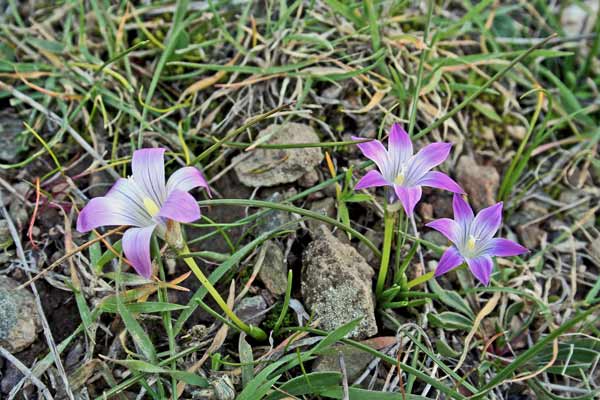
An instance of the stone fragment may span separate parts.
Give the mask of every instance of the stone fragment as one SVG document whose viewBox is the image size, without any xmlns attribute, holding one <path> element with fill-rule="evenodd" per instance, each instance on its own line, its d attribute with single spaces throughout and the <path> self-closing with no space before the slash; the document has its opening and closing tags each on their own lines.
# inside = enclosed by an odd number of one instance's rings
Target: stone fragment
<svg viewBox="0 0 600 400">
<path fill-rule="evenodd" d="M 271 186 L 294 182 L 307 173 L 311 173 L 314 169 L 324 158 L 320 148 L 311 148 L 279 149 L 256 149 L 248 153 L 243 153 L 233 158 L 234 169 L 239 179 L 244 185 L 252 187 Z M 310 125 L 295 123 L 287 123 L 283 125 L 272 125 L 260 132 L 256 139 L 258 141 L 266 140 L 267 144 L 283 144 L 314 143 L 319 142 L 319 137 Z"/>
<path fill-rule="evenodd" d="M 362 318 L 359 324 L 348 336 L 361 339 L 375 335 L 377 331 L 375 316 L 375 305 L 372 289 L 372 280 L 374 272 L 361 255 L 351 246 L 343 243 L 324 227 L 320 227 L 322 233 L 321 237 L 310 243 L 303 256 L 301 290 L 304 301 L 307 306 L 318 318 L 322 329 L 331 331 L 357 318 Z"/>
</svg>

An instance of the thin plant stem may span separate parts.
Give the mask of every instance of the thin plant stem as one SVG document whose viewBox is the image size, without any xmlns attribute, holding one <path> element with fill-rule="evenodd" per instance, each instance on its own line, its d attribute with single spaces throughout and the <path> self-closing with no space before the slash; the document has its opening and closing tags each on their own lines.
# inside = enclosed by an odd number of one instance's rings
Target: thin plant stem
<svg viewBox="0 0 600 400">
<path fill-rule="evenodd" d="M 389 263 L 394 230 L 396 212 L 391 212 L 386 208 L 384 215 L 384 237 L 381 261 L 376 286 L 376 297 L 380 298 L 383 292 L 389 267 Z"/>
<path fill-rule="evenodd" d="M 417 250 L 419 257 L 420 262 L 424 269 L 425 265 L 423 256 L 420 244 L 420 236 L 416 226 L 415 217 L 414 219 L 414 214 L 411 214 L 410 217 L 411 222 L 414 232 L 415 236 L 417 239 L 418 246 Z"/>
<path fill-rule="evenodd" d="M 260 328 L 247 324 L 234 314 L 234 313 L 197 265 L 195 261 L 192 257 L 185 257 L 184 261 L 196 276 L 201 283 L 223 311 L 240 330 L 242 330 L 252 337 L 257 340 L 265 340 L 267 337 L 266 333 Z M 186 254 L 190 253 L 187 243 L 182 250 L 181 254 Z"/>
<path fill-rule="evenodd" d="M 172 320 L 170 311 L 166 311 L 162 313 L 163 323 L 168 338 L 169 354 L 172 358 L 176 353 L 176 347 L 175 336 L 173 330 Z M 156 236 L 154 236 L 151 242 L 152 252 L 154 253 L 159 269 L 159 274 L 160 278 L 164 283 L 166 280 L 166 276 L 160 253 L 160 248 Z M 173 376 L 171 376 L 171 400 L 178 400 L 177 387 L 177 379 Z M 160 287 L 157 293 L 160 301 L 163 302 L 168 302 L 168 295 L 166 287 Z M 174 359 L 171 365 L 171 369 L 176 370 L 176 362 Z"/>
</svg>

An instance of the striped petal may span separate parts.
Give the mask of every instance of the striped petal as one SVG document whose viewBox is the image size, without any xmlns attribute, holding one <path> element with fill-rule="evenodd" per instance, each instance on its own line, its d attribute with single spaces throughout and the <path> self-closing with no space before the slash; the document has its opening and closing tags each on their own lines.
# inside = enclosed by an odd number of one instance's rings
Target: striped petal
<svg viewBox="0 0 600 400">
<path fill-rule="evenodd" d="M 383 177 L 379 171 L 374 170 L 370 170 L 363 176 L 355 186 L 355 190 L 358 190 L 371 187 L 377 187 L 390 185 L 390 183 Z"/>
<path fill-rule="evenodd" d="M 529 252 L 527 248 L 513 241 L 507 239 L 501 238 L 495 238 L 490 240 L 490 242 L 485 251 L 491 256 L 499 256 L 503 257 L 514 256 L 522 254 Z"/>
<path fill-rule="evenodd" d="M 425 225 L 434 229 L 444 235 L 447 239 L 456 244 L 460 237 L 460 228 L 458 224 L 454 220 L 447 218 L 440 218 L 442 219 L 435 220 Z"/>
<path fill-rule="evenodd" d="M 455 194 L 453 197 L 453 205 L 454 219 L 460 226 L 464 228 L 469 227 L 474 218 L 473 212 L 469 204 L 465 201 L 461 195 Z"/>
<path fill-rule="evenodd" d="M 364 156 L 375 162 L 381 172 L 384 174 L 388 166 L 388 158 L 387 151 L 381 142 L 377 140 L 372 140 L 370 141 L 357 144 L 358 148 L 360 149 Z M 364 138 L 353 136 L 352 137 L 353 140 L 364 140 Z"/>
<path fill-rule="evenodd" d="M 192 222 L 200 218 L 200 209 L 197 202 L 192 195 L 187 192 L 176 189 L 171 192 L 159 211 L 158 216 L 184 223 Z"/>
<path fill-rule="evenodd" d="M 152 272 L 152 265 L 150 253 L 150 240 L 153 232 L 156 226 L 152 225 L 144 228 L 129 228 L 124 234 L 122 240 L 122 245 L 123 251 L 126 257 L 131 263 L 138 274 L 147 279 L 151 278 Z"/>
<path fill-rule="evenodd" d="M 132 158 L 132 174 L 135 181 L 149 198 L 153 200 L 156 204 L 160 204 L 165 200 L 167 192 L 166 191 L 164 165 L 164 148 L 147 148 L 135 151 Z"/>
<path fill-rule="evenodd" d="M 412 142 L 407 132 L 402 127 L 399 123 L 393 123 L 388 141 L 388 146 L 390 158 L 395 161 L 395 165 L 399 165 L 410 158 L 413 154 L 413 147 Z"/>
<path fill-rule="evenodd" d="M 204 188 L 210 196 L 210 189 L 208 183 L 200 171 L 196 168 L 192 166 L 179 169 L 170 176 L 167 182 L 167 193 L 170 193 L 174 190 L 178 190 L 186 192 L 198 187 Z"/>
<path fill-rule="evenodd" d="M 452 179 L 447 175 L 441 172 L 435 171 L 428 171 L 416 184 L 423 186 L 427 186 L 449 191 L 455 193 L 464 194 L 464 192 L 460 186 Z"/>
<path fill-rule="evenodd" d="M 152 224 L 151 218 L 142 205 L 143 201 L 138 190 L 134 182 L 120 177 L 105 196 L 92 199 L 81 211 L 78 217 L 77 224 L 77 230 L 80 232 L 86 232 L 101 226 L 120 225 L 145 226 Z"/>
<path fill-rule="evenodd" d="M 452 144 L 440 142 L 430 144 L 422 149 L 412 158 L 411 167 L 412 170 L 411 175 L 416 176 L 422 176 L 429 170 L 445 161 L 449 154 Z"/>
<path fill-rule="evenodd" d="M 490 256 L 481 256 L 475 258 L 466 260 L 470 270 L 473 274 L 480 282 L 486 286 L 489 284 L 492 271 L 493 267 L 493 262 Z"/>
<path fill-rule="evenodd" d="M 441 258 L 435 271 L 435 276 L 437 277 L 444 274 L 449 271 L 461 265 L 464 261 L 463 257 L 461 256 L 456 247 L 452 246 L 445 251 Z"/>
<path fill-rule="evenodd" d="M 492 206 L 482 209 L 475 217 L 472 224 L 471 234 L 477 238 L 483 240 L 491 238 L 496 234 L 501 224 L 503 203 L 500 202 Z"/>
<path fill-rule="evenodd" d="M 95 229 L 101 226 L 120 225 L 125 225 L 142 226 L 139 222 L 129 210 L 126 205 L 119 201 L 106 197 L 98 197 L 92 199 L 81 211 L 77 220 L 77 230 L 82 233 Z"/>
<path fill-rule="evenodd" d="M 408 216 L 412 216 L 415 207 L 422 195 L 422 191 L 420 186 L 410 187 L 406 187 L 394 185 L 395 192 L 399 199 L 402 204 L 405 211 Z"/>
</svg>

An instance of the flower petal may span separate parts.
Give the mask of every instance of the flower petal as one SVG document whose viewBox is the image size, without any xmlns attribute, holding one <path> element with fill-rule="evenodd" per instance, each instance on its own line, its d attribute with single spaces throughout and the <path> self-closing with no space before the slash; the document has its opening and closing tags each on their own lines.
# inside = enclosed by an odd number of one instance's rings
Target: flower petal
<svg viewBox="0 0 600 400">
<path fill-rule="evenodd" d="M 172 174 L 167 181 L 167 193 L 171 193 L 175 189 L 187 192 L 195 188 L 200 187 L 204 188 L 210 196 L 210 189 L 206 180 L 197 168 L 189 166 L 190 167 L 183 167 Z"/>
<path fill-rule="evenodd" d="M 471 234 L 481 240 L 492 238 L 498 230 L 502 221 L 502 211 L 503 203 L 500 202 L 492 206 L 482 209 L 475 217 L 472 224 Z"/>
<path fill-rule="evenodd" d="M 371 187 L 377 187 L 390 185 L 390 183 L 383 177 L 379 171 L 374 170 L 370 170 L 363 176 L 355 186 L 355 190 L 358 190 Z"/>
<path fill-rule="evenodd" d="M 447 175 L 441 172 L 435 171 L 428 171 L 417 183 L 418 185 L 427 186 L 449 191 L 455 193 L 464 194 L 464 192 L 460 186 L 452 179 Z"/>
<path fill-rule="evenodd" d="M 465 201 L 461 195 L 455 194 L 453 197 L 453 205 L 454 219 L 461 227 L 465 228 L 469 227 L 474 218 L 473 212 L 469 204 Z"/>
<path fill-rule="evenodd" d="M 201 213 L 198 204 L 192 195 L 182 190 L 175 189 L 171 192 L 166 200 L 163 204 L 157 216 L 174 220 L 178 222 L 186 223 L 194 221 L 200 218 Z"/>
<path fill-rule="evenodd" d="M 80 212 L 77 220 L 77 230 L 82 233 L 87 232 L 100 226 L 115 225 L 126 225 L 141 226 L 140 222 L 124 203 L 120 201 L 106 197 L 93 198 Z"/>
<path fill-rule="evenodd" d="M 444 274 L 449 271 L 459 266 L 464 262 L 464 258 L 460 254 L 456 248 L 457 247 L 452 246 L 445 251 L 441 258 L 435 271 L 435 276 L 437 277 Z"/>
<path fill-rule="evenodd" d="M 486 250 L 487 253 L 492 256 L 502 256 L 500 257 L 514 256 L 529 252 L 527 248 L 513 241 L 507 239 L 501 238 L 495 238 L 490 240 L 490 242 Z"/>
<path fill-rule="evenodd" d="M 403 206 L 405 211 L 408 216 L 412 216 L 415 207 L 422 195 L 422 191 L 420 186 L 410 187 L 406 187 L 394 185 L 395 192 Z"/>
<path fill-rule="evenodd" d="M 433 143 L 421 149 L 417 154 L 413 156 L 411 166 L 411 175 L 417 178 L 422 176 L 429 170 L 445 161 L 448 156 L 452 145 L 449 143 L 439 142 L 437 143 Z"/>
<path fill-rule="evenodd" d="M 166 197 L 165 175 L 164 168 L 164 148 L 147 148 L 134 151 L 132 159 L 132 174 L 134 180 L 144 192 L 149 197 L 157 204 L 162 204 Z"/>
<path fill-rule="evenodd" d="M 357 144 L 364 156 L 370 159 L 375 162 L 381 172 L 384 173 L 388 166 L 388 156 L 387 151 L 381 142 L 377 140 L 372 140 L 369 142 L 365 142 Z M 353 140 L 362 140 L 367 139 L 359 137 L 353 136 L 352 137 Z"/>
<path fill-rule="evenodd" d="M 393 123 L 388 141 L 389 156 L 394 162 L 398 166 L 402 163 L 410 158 L 413 154 L 413 147 L 412 142 L 407 132 L 402 127 L 399 123 Z"/>
<path fill-rule="evenodd" d="M 144 228 L 129 228 L 124 234 L 122 240 L 122 247 L 125 255 L 132 265 L 138 274 L 147 279 L 151 278 L 152 272 L 152 265 L 150 253 L 150 240 L 153 232 L 156 226 L 152 225 Z"/>
<path fill-rule="evenodd" d="M 493 267 L 493 262 L 490 256 L 481 256 L 475 258 L 466 260 L 470 270 L 473 274 L 480 282 L 486 286 L 489 284 L 492 271 Z"/>
<path fill-rule="evenodd" d="M 447 218 L 442 218 L 433 221 L 425 225 L 434 229 L 444 235 L 447 239 L 456 244 L 459 239 L 460 235 L 460 226 L 454 220 Z"/>
</svg>

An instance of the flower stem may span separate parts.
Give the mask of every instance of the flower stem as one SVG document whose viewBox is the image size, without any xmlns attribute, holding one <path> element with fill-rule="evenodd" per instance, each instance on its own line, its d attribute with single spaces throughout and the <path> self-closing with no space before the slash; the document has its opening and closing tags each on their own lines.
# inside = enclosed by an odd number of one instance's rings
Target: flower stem
<svg viewBox="0 0 600 400">
<path fill-rule="evenodd" d="M 386 209 L 384 213 L 384 237 L 381 261 L 376 286 L 376 296 L 379 300 L 383 292 L 388 272 L 391 248 L 394 230 L 395 220 L 396 213 L 390 212 Z"/>
<path fill-rule="evenodd" d="M 252 337 L 257 340 L 265 340 L 267 337 L 266 333 L 258 327 L 247 324 L 234 314 L 234 313 L 197 265 L 193 257 L 185 257 L 184 261 L 196 276 L 202 285 L 203 285 L 223 311 L 240 330 L 242 330 Z M 190 253 L 188 246 L 184 244 L 184 247 L 180 253 L 185 254 Z"/>
</svg>

